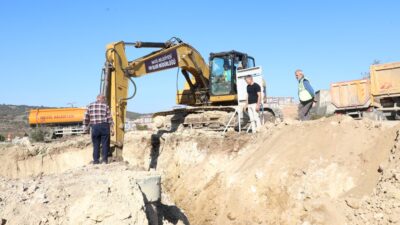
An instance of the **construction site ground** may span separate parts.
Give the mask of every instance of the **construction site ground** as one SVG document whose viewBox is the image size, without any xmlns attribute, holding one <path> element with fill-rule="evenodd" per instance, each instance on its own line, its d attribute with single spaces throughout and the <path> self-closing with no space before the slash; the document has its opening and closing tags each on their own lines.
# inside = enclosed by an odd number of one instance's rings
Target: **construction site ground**
<svg viewBox="0 0 400 225">
<path fill-rule="evenodd" d="M 148 224 L 149 210 L 135 181 L 135 177 L 142 176 L 149 168 L 162 175 L 162 200 L 158 207 L 158 224 L 210 225 L 291 224 L 309 225 L 314 224 L 400 224 L 400 123 L 391 121 L 356 120 L 345 116 L 333 116 L 307 122 L 286 119 L 282 122 L 265 124 L 258 134 L 227 133 L 187 130 L 171 133 L 167 132 L 135 131 L 126 134 L 123 155 L 125 162 L 117 162 L 106 165 L 90 165 L 92 150 L 89 135 L 45 143 L 31 143 L 23 138 L 17 143 L 0 144 L 0 225 L 19 224 Z"/>
</svg>

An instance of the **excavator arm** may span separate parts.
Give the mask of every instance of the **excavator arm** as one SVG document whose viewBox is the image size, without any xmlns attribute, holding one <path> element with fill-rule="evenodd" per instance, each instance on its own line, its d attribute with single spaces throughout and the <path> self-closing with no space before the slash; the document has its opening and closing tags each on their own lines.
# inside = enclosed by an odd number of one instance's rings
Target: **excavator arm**
<svg viewBox="0 0 400 225">
<path fill-rule="evenodd" d="M 126 113 L 127 100 L 134 96 L 128 97 L 128 93 L 129 79 L 134 84 L 132 79 L 168 69 L 176 68 L 180 68 L 182 73 L 186 80 L 185 86 L 184 90 L 179 92 L 177 96 L 177 103 L 188 105 L 204 105 L 208 104 L 209 98 L 208 94 L 209 82 L 209 67 L 197 50 L 188 44 L 181 42 L 178 38 L 176 42 L 169 41 L 164 43 L 144 42 L 136 42 L 132 43 L 124 42 L 117 42 L 107 45 L 105 66 L 103 70 L 104 74 L 102 82 L 101 91 L 106 97 L 110 106 L 114 122 L 114 128 L 115 134 L 111 139 L 111 143 L 117 148 L 122 149 L 124 138 L 124 128 Z M 143 57 L 141 57 L 129 62 L 124 49 L 129 46 L 133 46 L 137 48 L 161 48 Z M 117 157 L 120 157 L 121 152 L 117 150 Z"/>
</svg>

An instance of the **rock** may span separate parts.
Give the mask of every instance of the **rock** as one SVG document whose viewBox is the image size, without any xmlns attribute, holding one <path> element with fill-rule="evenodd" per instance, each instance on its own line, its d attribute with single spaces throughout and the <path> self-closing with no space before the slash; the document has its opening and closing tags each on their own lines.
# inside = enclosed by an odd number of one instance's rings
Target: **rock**
<svg viewBox="0 0 400 225">
<path fill-rule="evenodd" d="M 39 193 L 35 195 L 35 201 L 36 201 L 42 204 L 46 204 L 50 202 L 49 201 L 46 194 L 44 193 Z"/>
<path fill-rule="evenodd" d="M 348 206 L 353 209 L 358 209 L 360 208 L 360 204 L 359 200 L 352 198 L 347 198 L 345 201 L 347 205 Z"/>
<path fill-rule="evenodd" d="M 397 223 L 399 220 L 399 215 L 395 214 L 393 214 L 389 216 L 388 221 L 391 223 Z"/>
<path fill-rule="evenodd" d="M 400 189 L 399 189 L 392 185 L 386 187 L 386 193 L 389 198 L 394 198 L 392 199 L 400 200 Z"/>
<path fill-rule="evenodd" d="M 45 218 L 42 218 L 39 224 L 40 225 L 44 224 L 42 225 L 47 224 L 48 224 L 49 221 L 48 218 L 44 217 Z"/>
<path fill-rule="evenodd" d="M 28 190 L 28 189 L 29 188 L 24 185 L 22 185 L 22 191 L 24 192 Z"/>
<path fill-rule="evenodd" d="M 293 176 L 298 177 L 300 177 L 307 174 L 306 173 L 304 170 L 298 169 L 293 172 Z"/>
<path fill-rule="evenodd" d="M 384 218 L 384 214 L 382 213 L 375 213 L 374 215 L 374 219 L 378 220 L 382 220 Z"/>
<path fill-rule="evenodd" d="M 28 137 L 24 137 L 20 138 L 19 137 L 15 137 L 12 141 L 12 144 L 21 145 L 28 146 L 32 143 L 30 142 Z"/>
<path fill-rule="evenodd" d="M 284 119 L 283 123 L 285 124 L 283 125 L 290 125 L 297 124 L 301 121 L 299 121 L 289 118 L 285 119 Z"/>
<path fill-rule="evenodd" d="M 232 221 L 236 219 L 236 215 L 235 217 L 234 214 L 231 212 L 230 211 L 227 215 L 227 218 Z"/>
<path fill-rule="evenodd" d="M 394 179 L 396 179 L 398 182 L 400 179 L 400 173 L 399 172 L 395 172 L 393 175 Z"/>
<path fill-rule="evenodd" d="M 28 194 L 33 194 L 36 190 L 40 189 L 38 188 L 40 187 L 35 184 L 34 184 L 30 186 L 27 191 L 28 191 Z"/>
<path fill-rule="evenodd" d="M 262 171 L 257 171 L 255 174 L 255 178 L 258 180 L 262 179 L 265 175 Z"/>
<path fill-rule="evenodd" d="M 380 173 L 383 173 L 384 169 L 384 166 L 381 164 L 380 164 L 377 171 Z"/>
</svg>

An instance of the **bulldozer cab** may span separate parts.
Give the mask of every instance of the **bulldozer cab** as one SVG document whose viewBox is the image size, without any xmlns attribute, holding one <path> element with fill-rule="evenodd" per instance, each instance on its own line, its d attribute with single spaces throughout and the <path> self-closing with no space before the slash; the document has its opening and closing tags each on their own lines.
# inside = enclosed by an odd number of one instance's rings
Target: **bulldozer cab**
<svg viewBox="0 0 400 225">
<path fill-rule="evenodd" d="M 236 81 L 236 73 L 238 69 L 250 68 L 255 66 L 255 62 L 254 58 L 247 55 L 247 54 L 235 51 L 229 51 L 231 52 L 211 53 L 210 56 L 209 62 L 210 70 L 210 92 L 211 96 L 233 95 L 237 94 Z"/>
</svg>

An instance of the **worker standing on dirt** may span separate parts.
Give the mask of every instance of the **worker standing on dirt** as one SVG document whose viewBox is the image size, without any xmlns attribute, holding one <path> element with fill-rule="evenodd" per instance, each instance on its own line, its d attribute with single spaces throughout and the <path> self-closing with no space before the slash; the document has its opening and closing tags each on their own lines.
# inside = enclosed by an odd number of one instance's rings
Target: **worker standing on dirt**
<svg viewBox="0 0 400 225">
<path fill-rule="evenodd" d="M 249 75 L 245 77 L 245 80 L 247 84 L 247 100 L 245 108 L 247 108 L 250 119 L 252 131 L 254 134 L 261 127 L 261 123 L 260 118 L 258 112 L 260 111 L 261 103 L 261 86 L 254 82 L 253 77 Z"/>
<path fill-rule="evenodd" d="M 304 77 L 304 75 L 303 71 L 298 69 L 295 72 L 296 79 L 298 80 L 298 93 L 300 102 L 298 110 L 298 114 L 299 120 L 304 121 L 311 119 L 309 113 L 314 103 L 314 91 L 308 79 Z"/>
<path fill-rule="evenodd" d="M 113 126 L 113 119 L 112 119 L 109 107 L 106 103 L 104 95 L 98 95 L 96 101 L 87 106 L 87 110 L 85 114 L 83 124 L 87 133 L 91 127 L 91 135 L 93 147 L 93 164 L 100 164 L 99 158 L 100 144 L 102 148 L 102 159 L 101 163 L 108 164 L 108 154 L 110 147 L 110 133 L 113 137 L 114 133 L 112 128 Z"/>
</svg>

